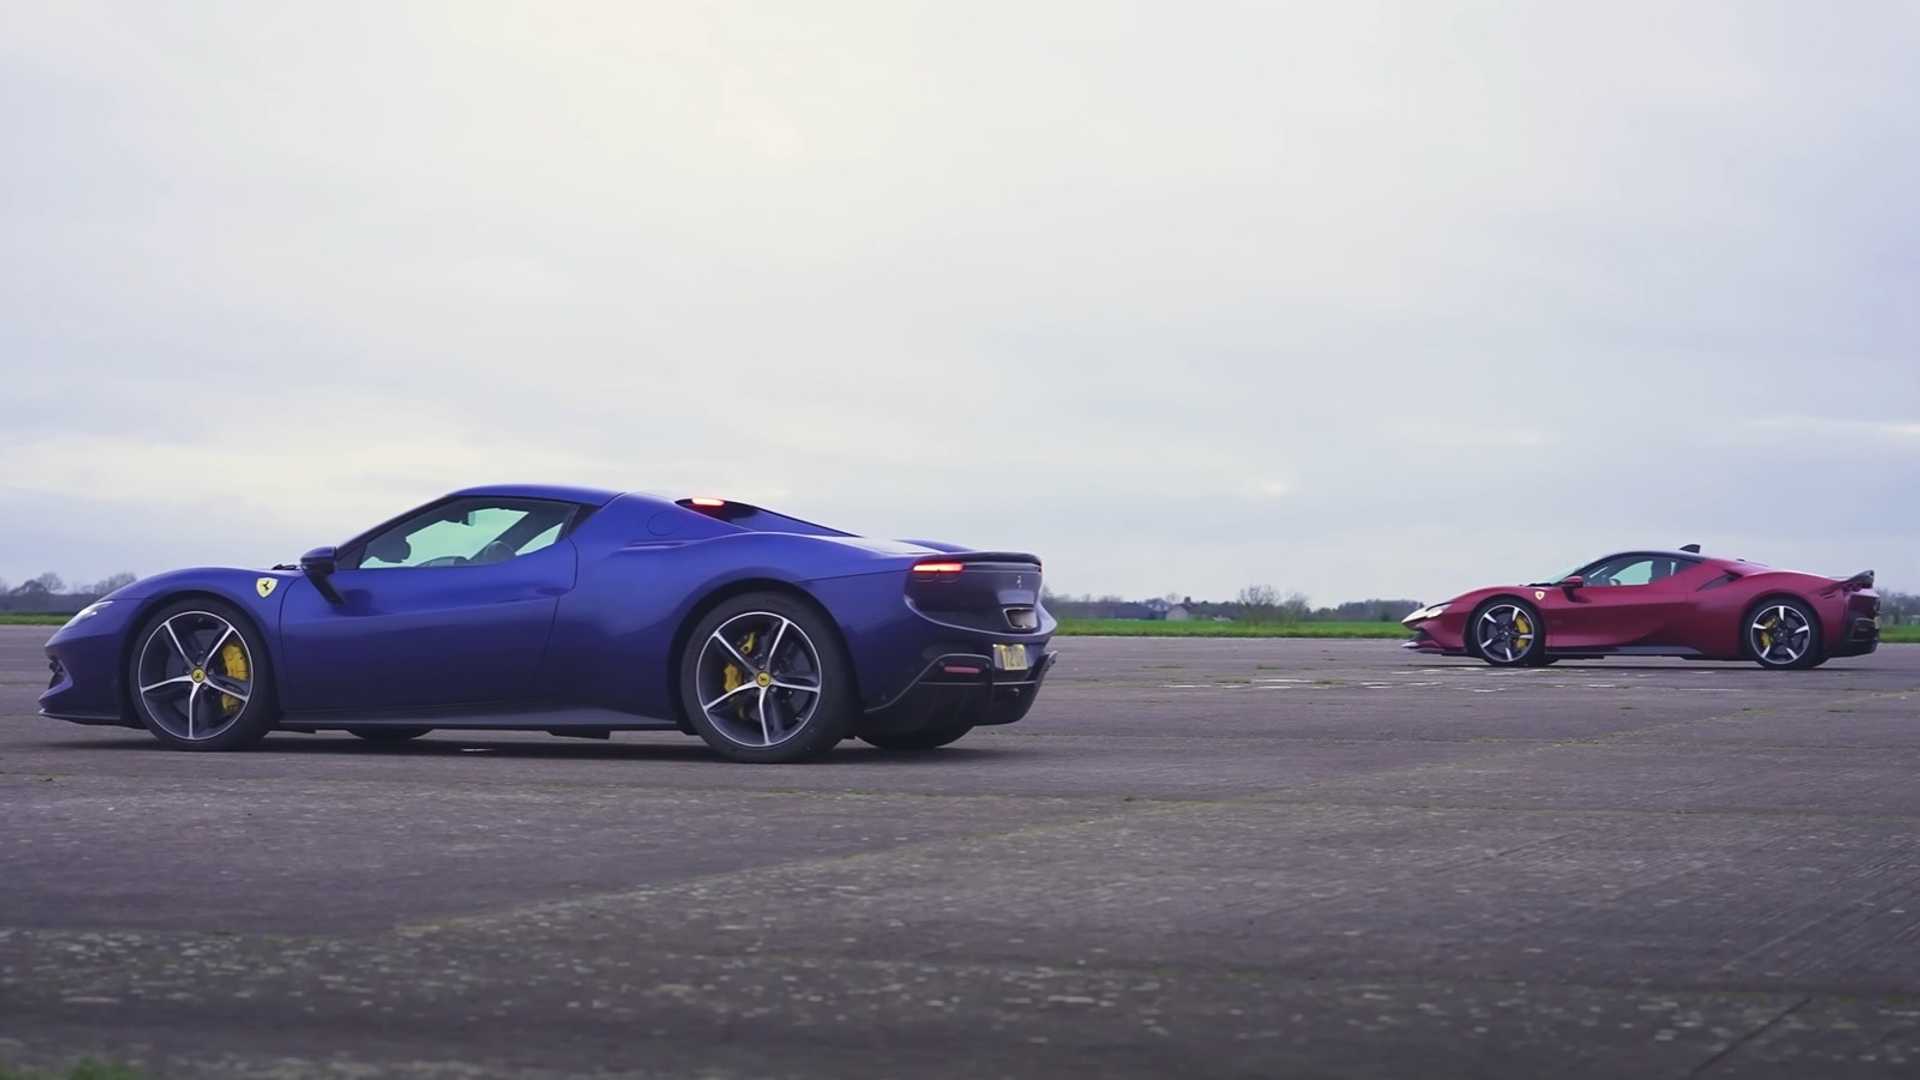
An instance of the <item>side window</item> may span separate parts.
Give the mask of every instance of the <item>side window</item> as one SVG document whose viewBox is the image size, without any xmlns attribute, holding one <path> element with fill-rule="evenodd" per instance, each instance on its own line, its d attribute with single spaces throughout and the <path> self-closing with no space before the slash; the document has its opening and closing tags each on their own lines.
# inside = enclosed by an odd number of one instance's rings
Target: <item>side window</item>
<svg viewBox="0 0 1920 1080">
<path fill-rule="evenodd" d="M 1669 557 L 1642 555 L 1628 555 L 1609 560 L 1593 568 L 1586 577 L 1587 585 L 1599 587 L 1648 585 L 1684 571 L 1694 565 L 1693 561 Z"/>
<path fill-rule="evenodd" d="M 555 543 L 576 511 L 571 504 L 540 500 L 475 498 L 448 502 L 399 523 L 365 541 L 356 565 L 360 569 L 423 568 L 454 567 L 489 564 L 528 554 Z"/>
<path fill-rule="evenodd" d="M 1643 585 L 1652 580 L 1653 560 L 1650 556 L 1627 555 L 1606 560 L 1589 568 L 1584 575 L 1586 585 L 1590 587 L 1607 587 Z"/>
</svg>

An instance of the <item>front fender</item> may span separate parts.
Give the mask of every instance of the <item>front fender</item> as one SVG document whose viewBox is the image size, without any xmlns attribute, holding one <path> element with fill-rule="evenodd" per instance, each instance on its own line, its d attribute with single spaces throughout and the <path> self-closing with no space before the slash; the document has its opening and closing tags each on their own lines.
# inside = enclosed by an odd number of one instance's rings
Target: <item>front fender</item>
<svg viewBox="0 0 1920 1080">
<path fill-rule="evenodd" d="M 288 583 L 302 576 L 296 571 L 268 571 L 223 567 L 203 567 L 172 571 L 141 580 L 112 595 L 115 609 L 124 607 L 125 633 L 130 637 L 154 610 L 183 596 L 198 595 L 213 596 L 238 609 L 253 622 L 256 635 L 265 642 L 274 671 L 284 670 L 280 629 L 281 611 Z"/>
<path fill-rule="evenodd" d="M 50 637 L 45 648 L 50 660 L 58 664 L 53 683 L 40 698 L 40 708 L 51 715 L 131 723 L 124 683 L 128 657 L 140 627 L 155 610 L 181 596 L 213 596 L 238 609 L 251 621 L 257 638 L 264 641 L 270 665 L 280 662 L 279 607 L 284 594 L 282 583 L 290 574 L 228 568 L 196 568 L 155 575 L 109 594 L 95 615 L 69 621 Z M 259 585 L 262 580 L 273 581 L 271 588 Z"/>
</svg>

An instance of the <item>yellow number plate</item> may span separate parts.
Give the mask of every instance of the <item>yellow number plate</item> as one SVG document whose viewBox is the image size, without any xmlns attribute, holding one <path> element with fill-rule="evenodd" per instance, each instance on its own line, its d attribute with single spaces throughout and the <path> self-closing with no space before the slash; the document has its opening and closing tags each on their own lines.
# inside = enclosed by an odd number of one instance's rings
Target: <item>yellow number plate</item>
<svg viewBox="0 0 1920 1080">
<path fill-rule="evenodd" d="M 1027 647 L 1020 644 L 994 644 L 994 660 L 996 668 L 1005 671 L 1024 671 L 1029 669 Z"/>
</svg>

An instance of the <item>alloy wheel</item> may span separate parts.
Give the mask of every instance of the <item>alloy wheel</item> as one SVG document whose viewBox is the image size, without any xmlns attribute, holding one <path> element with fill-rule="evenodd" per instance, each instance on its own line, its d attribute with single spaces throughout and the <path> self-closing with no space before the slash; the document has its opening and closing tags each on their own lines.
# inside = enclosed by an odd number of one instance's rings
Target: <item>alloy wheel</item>
<svg viewBox="0 0 1920 1080">
<path fill-rule="evenodd" d="M 255 664 L 243 634 L 226 619 L 209 611 L 178 612 L 159 623 L 144 642 L 135 670 L 142 707 L 155 724 L 173 738 L 193 742 L 215 738 L 229 729 L 242 715 L 253 693 Z"/>
<path fill-rule="evenodd" d="M 812 641 L 793 620 L 774 612 L 756 611 L 739 614 L 718 626 L 703 645 L 693 680 L 703 715 L 720 735 L 742 746 L 760 748 L 777 746 L 797 736 L 818 711 L 823 685 L 821 658 Z"/>
<path fill-rule="evenodd" d="M 1761 608 L 1748 630 L 1750 644 L 1756 657 L 1768 666 L 1789 666 L 1801 660 L 1810 648 L 1813 637 L 1811 623 L 1806 614 L 1792 604 L 1777 604 Z"/>
<path fill-rule="evenodd" d="M 1501 604 L 1490 607 L 1481 613 L 1475 628 L 1476 642 L 1483 657 L 1506 663 L 1513 663 L 1529 654 L 1538 635 L 1533 616 L 1516 604 Z"/>
</svg>

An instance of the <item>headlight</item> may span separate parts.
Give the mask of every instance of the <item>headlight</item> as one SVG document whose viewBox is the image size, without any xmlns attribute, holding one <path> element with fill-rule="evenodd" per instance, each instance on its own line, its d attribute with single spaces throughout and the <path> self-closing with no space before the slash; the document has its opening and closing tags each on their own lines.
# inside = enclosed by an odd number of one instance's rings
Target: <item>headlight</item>
<svg viewBox="0 0 1920 1080">
<path fill-rule="evenodd" d="M 99 600 L 83 608 L 72 616 L 65 625 L 70 626 L 99 614 L 114 602 L 110 600 Z"/>
<path fill-rule="evenodd" d="M 1437 617 L 1448 609 L 1448 603 L 1442 603 L 1422 608 L 1412 613 L 1403 619 L 1403 625 L 1410 626 Z"/>
</svg>

